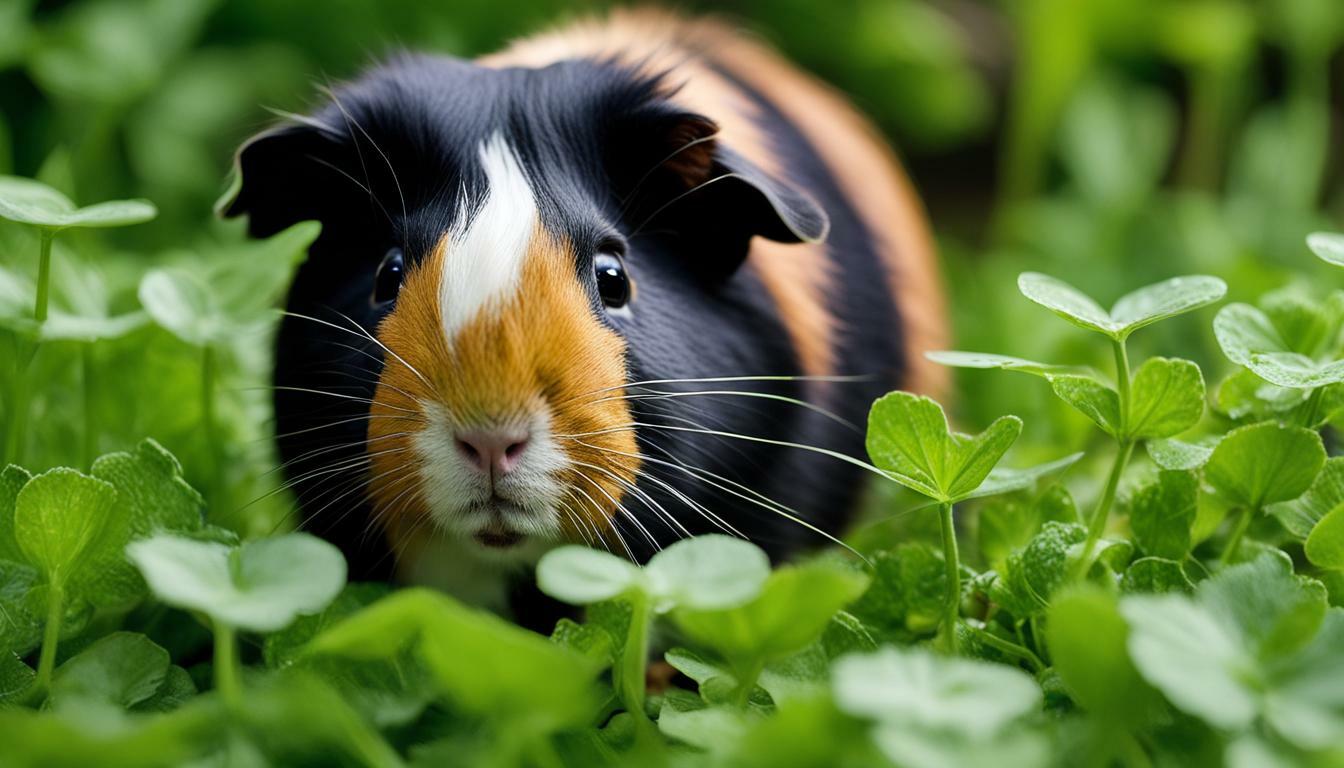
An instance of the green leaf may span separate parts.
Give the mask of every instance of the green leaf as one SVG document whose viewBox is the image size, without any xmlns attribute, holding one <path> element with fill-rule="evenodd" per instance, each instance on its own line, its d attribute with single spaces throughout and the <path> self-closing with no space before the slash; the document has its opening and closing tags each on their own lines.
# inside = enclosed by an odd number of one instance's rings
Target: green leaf
<svg viewBox="0 0 1344 768">
<path fill-rule="evenodd" d="M 18 699 L 29 689 L 35 678 L 35 671 L 24 663 L 20 657 L 11 652 L 0 652 L 0 704 Z"/>
<path fill-rule="evenodd" d="M 664 612 L 675 606 L 701 610 L 715 610 L 731 608 L 747 603 L 758 595 L 770 574 L 769 558 L 761 548 L 747 541 L 720 534 L 706 534 L 675 542 L 653 556 L 645 567 L 644 573 L 657 610 Z"/>
<path fill-rule="evenodd" d="M 537 585 L 540 590 L 551 597 L 573 605 L 587 605 L 616 597 L 631 589 L 643 587 L 644 580 L 639 567 L 609 553 L 582 546 L 564 546 L 548 552 L 536 566 Z"/>
<path fill-rule="evenodd" d="M 1314 652 L 1313 640 L 1326 615 L 1325 592 L 1319 582 L 1295 576 L 1287 556 L 1276 552 L 1227 568 L 1200 584 L 1193 599 L 1171 594 L 1159 596 L 1133 595 L 1121 600 L 1121 611 L 1131 627 L 1129 646 L 1132 659 L 1142 675 L 1180 709 L 1223 729 L 1240 730 L 1248 728 L 1276 696 L 1275 688 L 1285 666 Z"/>
<path fill-rule="evenodd" d="M 898 483 L 940 502 L 955 502 L 968 497 L 976 491 L 1021 432 L 1022 422 L 1015 417 L 1005 416 L 995 420 L 985 431 L 973 437 L 950 431 L 941 406 L 931 399 L 904 392 L 892 392 L 875 402 L 870 412 L 867 439 L 867 450 L 875 465 Z"/>
<path fill-rule="evenodd" d="M 56 670 L 52 680 L 50 698 L 55 706 L 62 706 L 71 700 L 90 699 L 128 709 L 151 698 L 165 683 L 171 662 L 168 652 L 143 635 L 129 632 L 115 632 L 98 640 L 64 663 Z"/>
<path fill-rule="evenodd" d="M 1145 440 L 1145 446 L 1150 457 L 1163 470 L 1195 470 L 1204 466 L 1213 453 L 1213 446 L 1185 442 L 1172 438 Z"/>
<path fill-rule="evenodd" d="M 32 477 L 24 468 L 13 465 L 9 465 L 0 470 L 0 560 L 7 560 L 15 562 L 25 562 L 26 558 L 17 542 L 14 531 L 16 502 L 20 491 Z"/>
<path fill-rule="evenodd" d="M 1125 571 L 1120 584 L 1121 592 L 1126 594 L 1137 593 L 1165 594 L 1171 592 L 1191 593 L 1195 587 L 1186 575 L 1180 562 L 1157 557 L 1145 557 L 1134 561 Z"/>
<path fill-rule="evenodd" d="M 41 639 L 42 619 L 41 605 L 30 602 L 35 598 L 39 580 L 36 570 L 27 565 L 0 559 L 0 658 L 6 653 L 26 654 L 38 645 Z"/>
<path fill-rule="evenodd" d="M 1075 503 L 1065 486 L 1056 482 L 1035 499 L 1025 499 L 1020 496 L 1005 496 L 980 508 L 977 528 L 979 549 L 983 557 L 997 568 L 1002 566 L 1012 552 L 1027 545 L 1046 521 L 1077 522 L 1079 518 Z"/>
<path fill-rule="evenodd" d="M 1294 499 L 1308 489 L 1325 462 L 1326 454 L 1319 434 L 1306 428 L 1282 425 L 1276 422 L 1266 422 L 1236 429 L 1226 435 L 1214 450 L 1205 468 L 1205 479 L 1218 493 L 1231 502 L 1249 509 L 1258 510 L 1268 504 Z"/>
<path fill-rule="evenodd" d="M 1232 304 L 1220 310 L 1214 321 L 1215 335 L 1225 355 L 1235 363 L 1249 369 L 1262 379 L 1278 386 L 1295 389 L 1311 389 L 1344 381 L 1344 360 L 1319 360 L 1315 357 L 1322 349 L 1323 338 L 1331 335 L 1321 327 L 1326 321 L 1321 311 L 1284 301 L 1278 308 L 1274 318 L 1257 308 L 1244 304 Z"/>
<path fill-rule="evenodd" d="M 1121 612 L 1131 627 L 1128 645 L 1131 658 L 1146 680 L 1161 690 L 1176 707 L 1199 717 L 1217 727 L 1238 730 L 1247 728 L 1255 718 L 1257 705 L 1256 693 L 1242 682 L 1243 670 L 1253 663 L 1239 643 L 1234 630 L 1223 625 L 1215 617 L 1186 598 L 1175 595 L 1132 595 L 1121 600 Z"/>
<path fill-rule="evenodd" d="M 1154 357 L 1145 361 L 1134 374 L 1131 386 L 1131 408 L 1127 430 L 1130 437 L 1135 439 L 1164 438 L 1179 434 L 1198 422 L 1203 413 L 1205 392 L 1203 377 L 1198 366 L 1188 360 Z"/>
<path fill-rule="evenodd" d="M 1116 436 L 1120 435 L 1121 421 L 1119 395 L 1115 390 L 1090 377 L 1074 375 L 1052 376 L 1050 380 L 1053 391 L 1064 401 L 1085 415 L 1109 434 Z"/>
<path fill-rule="evenodd" d="M 1197 513 L 1198 479 L 1194 472 L 1164 470 L 1159 473 L 1156 482 L 1146 485 L 1135 494 L 1130 503 L 1130 523 L 1136 543 L 1148 555 L 1180 561 L 1188 554 L 1192 545 L 1191 529 Z"/>
<path fill-rule="evenodd" d="M 286 668 L 299 659 L 307 643 L 326 629 L 390 593 L 390 585 L 376 582 L 362 583 L 347 583 L 339 594 L 327 607 L 316 613 L 299 617 L 290 625 L 284 629 L 267 636 L 263 648 L 263 657 L 267 666 L 273 668 Z"/>
<path fill-rule="evenodd" d="M 1305 542 L 1305 554 L 1312 563 L 1322 568 L 1344 570 L 1344 505 L 1339 505 L 1328 513 L 1314 526 Z"/>
<path fill-rule="evenodd" d="M 1297 498 L 1268 506 L 1265 511 L 1276 517 L 1290 533 L 1300 540 L 1305 540 L 1320 520 L 1344 502 L 1344 457 L 1330 457 L 1325 463 L 1307 491 Z"/>
<path fill-rule="evenodd" d="M 203 612 L 223 623 L 242 629 L 265 632 L 282 629 L 299 615 L 319 612 L 335 598 L 345 583 L 346 568 L 343 556 L 333 545 L 307 534 L 295 533 L 248 542 L 237 548 L 164 534 L 130 544 L 126 551 L 158 598 L 169 605 Z"/>
<path fill-rule="evenodd" d="M 51 584 L 64 586 L 71 576 L 106 552 L 118 552 L 126 542 L 128 531 L 125 518 L 117 519 L 117 491 L 108 483 L 70 469 L 58 468 L 34 477 L 19 491 L 15 506 L 15 534 L 18 545 L 28 559 Z"/>
<path fill-rule="evenodd" d="M 1052 661 L 1072 698 L 1102 721 L 1130 731 L 1141 726 L 1154 714 L 1158 700 L 1152 688 L 1144 682 L 1129 658 L 1126 647 L 1130 629 L 1121 616 L 1114 595 L 1090 587 L 1070 591 L 1056 597 L 1048 612 L 1046 638 Z"/>
<path fill-rule="evenodd" d="M 142 223 L 157 216 L 157 210 L 150 202 L 143 200 L 111 201 L 79 208 L 59 191 L 32 179 L 10 176 L 0 176 L 0 218 L 47 229 L 115 227 Z"/>
<path fill-rule="evenodd" d="M 138 294 L 140 302 L 155 322 L 185 342 L 197 346 L 205 346 L 224 336 L 227 330 L 222 321 L 222 314 L 204 283 L 191 273 L 184 270 L 156 269 L 145 274 L 141 281 Z"/>
<path fill-rule="evenodd" d="M 936 630 L 941 620 L 946 576 L 942 554 L 929 544 L 912 542 L 899 545 L 891 551 L 877 553 L 871 557 L 873 572 L 871 584 L 851 609 L 852 613 L 867 625 L 886 633 L 910 632 L 919 634 L 930 633 Z"/>
<path fill-rule="evenodd" d="M 1344 743 L 1344 652 L 1344 608 L 1335 607 L 1329 609 L 1314 640 L 1291 659 L 1275 668 L 1273 688 L 1265 700 L 1265 717 L 1278 733 L 1302 749 L 1338 749 L 1339 744 Z"/>
<path fill-rule="evenodd" d="M 465 607 L 441 593 L 421 588 L 401 589 L 322 633 L 310 644 L 310 652 L 369 659 L 393 657 L 409 646 L 426 663 L 439 689 L 459 707 L 470 713 L 524 723 L 541 729 L 586 724 L 593 714 L 592 683 L 600 664 L 492 615 Z"/>
<path fill-rule="evenodd" d="M 950 367 L 977 369 L 999 369 L 1017 371 L 1042 376 L 1075 372 L 1084 374 L 1088 372 L 1076 366 L 1070 366 L 1041 363 L 1020 358 L 989 353 L 961 351 L 940 351 L 925 352 L 925 358 L 933 362 Z"/>
<path fill-rule="evenodd" d="M 125 507 L 133 536 L 138 537 L 164 531 L 198 531 L 204 524 L 204 498 L 185 481 L 180 464 L 173 455 L 152 439 L 145 439 L 138 445 L 133 453 L 121 452 L 107 454 L 98 458 L 91 467 L 91 475 L 114 485 L 119 495 L 119 503 Z"/>
<path fill-rule="evenodd" d="M 924 650 L 886 648 L 871 654 L 846 656 L 838 660 L 833 667 L 832 686 L 837 705 L 848 714 L 885 723 L 913 726 L 921 730 L 983 736 L 997 733 L 1015 721 L 1036 710 L 1041 705 L 1041 691 L 1032 679 L 1022 672 L 1003 665 L 964 659 L 938 657 Z"/>
<path fill-rule="evenodd" d="M 975 490 L 966 496 L 965 499 L 980 498 L 1032 488 L 1042 478 L 1069 468 L 1085 455 L 1081 451 L 1052 461 L 1024 468 L 995 467 Z"/>
<path fill-rule="evenodd" d="M 781 568 L 771 574 L 760 594 L 750 602 L 735 608 L 720 610 L 679 607 L 671 613 L 677 625 L 685 635 L 715 650 L 737 667 L 755 662 L 765 663 L 796 652 L 817 639 L 827 627 L 835 613 L 859 597 L 870 582 L 867 576 L 848 567 L 826 561 Z"/>
<path fill-rule="evenodd" d="M 1083 526 L 1073 523 L 1051 522 L 1045 523 L 1041 530 L 1021 551 L 1010 556 L 1000 577 L 991 588 L 991 597 L 1017 618 L 1026 619 L 1043 612 L 1048 605 L 1053 594 L 1066 580 L 1070 559 L 1069 554 L 1072 547 L 1082 542 L 1087 536 Z"/>
<path fill-rule="evenodd" d="M 1307 236 L 1307 244 L 1310 250 L 1320 259 L 1335 266 L 1344 266 L 1344 234 L 1321 232 L 1316 232 Z"/>
<path fill-rule="evenodd" d="M 1116 340 L 1122 340 L 1139 328 L 1216 302 L 1226 294 L 1226 285 L 1217 278 L 1205 276 L 1177 277 L 1139 289 L 1121 297 L 1108 312 L 1089 297 L 1063 281 L 1039 273 L 1027 272 L 1019 276 L 1018 287 L 1024 296 L 1078 326 L 1104 334 Z"/>
</svg>

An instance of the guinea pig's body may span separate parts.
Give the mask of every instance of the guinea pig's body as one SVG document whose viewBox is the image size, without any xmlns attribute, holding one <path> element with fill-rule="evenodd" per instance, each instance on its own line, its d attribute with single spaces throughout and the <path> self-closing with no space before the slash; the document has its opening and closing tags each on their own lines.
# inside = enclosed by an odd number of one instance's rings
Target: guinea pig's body
<svg viewBox="0 0 1344 768">
<path fill-rule="evenodd" d="M 247 212 L 256 236 L 314 217 L 325 226 L 294 283 L 278 342 L 275 378 L 279 446 L 309 527 L 343 546 L 355 572 L 436 584 L 499 608 L 507 579 L 559 541 L 584 542 L 639 559 L 685 535 L 719 530 L 746 536 L 777 556 L 840 530 L 856 503 L 864 470 L 834 454 L 862 459 L 866 413 L 873 399 L 895 387 L 927 389 L 936 384 L 921 352 L 938 344 L 944 318 L 926 224 L 892 156 L 843 100 L 757 44 L 716 26 L 644 13 L 619 15 L 530 39 L 474 63 L 424 56 L 403 56 L 338 89 L 320 111 L 256 138 L 239 153 L 242 185 L 229 213 Z"/>
</svg>

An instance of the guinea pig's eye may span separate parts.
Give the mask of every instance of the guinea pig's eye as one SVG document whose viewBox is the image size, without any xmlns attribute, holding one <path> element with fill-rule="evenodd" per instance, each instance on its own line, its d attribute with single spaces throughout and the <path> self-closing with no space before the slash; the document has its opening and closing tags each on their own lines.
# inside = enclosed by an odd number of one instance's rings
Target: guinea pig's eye
<svg viewBox="0 0 1344 768">
<path fill-rule="evenodd" d="M 392 301 L 396 298 L 403 279 L 404 267 L 404 260 L 402 248 L 394 247 L 388 250 L 378 268 L 375 278 L 373 301 L 376 305 L 384 304 Z"/>
<path fill-rule="evenodd" d="M 603 252 L 597 254 L 594 259 L 594 267 L 598 291 L 603 303 L 609 308 L 618 309 L 626 305 L 630 297 L 630 282 L 622 259 L 615 254 Z"/>
</svg>

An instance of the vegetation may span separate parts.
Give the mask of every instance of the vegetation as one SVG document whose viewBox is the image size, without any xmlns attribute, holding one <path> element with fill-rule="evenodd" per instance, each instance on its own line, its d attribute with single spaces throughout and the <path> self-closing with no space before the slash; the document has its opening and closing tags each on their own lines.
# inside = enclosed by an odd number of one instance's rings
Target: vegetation
<svg viewBox="0 0 1344 768">
<path fill-rule="evenodd" d="M 7 765 L 982 765 L 1344 765 L 1344 457 L 1334 456 L 1344 413 L 1344 260 L 1344 178 L 1330 168 L 1344 11 L 1331 1 L 1044 0 L 979 6 L 861 0 L 845 15 L 799 0 L 735 5 L 797 58 L 854 94 L 907 153 L 941 236 L 959 350 L 929 355 L 956 370 L 955 432 L 936 401 L 897 391 L 874 403 L 868 427 L 869 469 L 879 477 L 863 520 L 836 546 L 775 569 L 752 543 L 716 535 L 676 543 L 641 568 L 599 550 L 565 546 L 546 555 L 536 573 L 543 591 L 583 610 L 544 638 L 431 591 L 349 582 L 338 551 L 294 528 L 293 504 L 274 472 L 265 384 L 275 307 L 318 226 L 306 222 L 259 243 L 209 215 L 233 146 L 266 119 L 258 103 L 299 110 L 313 73 L 349 74 L 383 38 L 472 54 L 555 16 L 560 4 L 533 0 L 507 14 L 476 0 L 446 10 L 415 3 L 273 4 L 255 0 L 94 0 L 35 10 L 27 0 L 0 0 L 0 174 L 0 248 L 0 404 L 5 469 L 0 474 L 0 761 Z M 955 157 L 998 166 L 997 195 L 943 176 Z M 993 42 L 994 29 L 1014 32 L 1011 77 L 994 79 Z M 666 663 L 685 684 L 647 687 Z M 301 25 L 304 44 L 275 44 Z"/>
</svg>

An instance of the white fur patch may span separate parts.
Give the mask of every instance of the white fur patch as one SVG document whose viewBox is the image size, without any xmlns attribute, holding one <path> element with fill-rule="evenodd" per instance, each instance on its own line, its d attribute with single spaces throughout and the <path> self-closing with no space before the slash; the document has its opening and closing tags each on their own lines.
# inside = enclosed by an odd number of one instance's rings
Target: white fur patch
<svg viewBox="0 0 1344 768">
<path fill-rule="evenodd" d="M 516 289 L 538 220 L 538 212 L 535 196 L 514 150 L 500 134 L 496 133 L 480 145 L 479 155 L 488 183 L 487 200 L 473 213 L 464 212 L 450 232 L 440 277 L 439 296 L 443 329 L 450 347 L 460 330 L 480 313 L 503 303 Z"/>
</svg>

